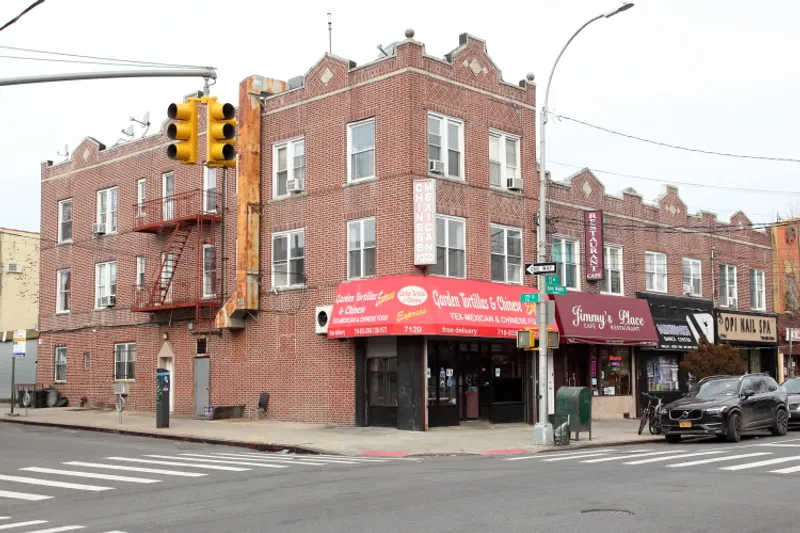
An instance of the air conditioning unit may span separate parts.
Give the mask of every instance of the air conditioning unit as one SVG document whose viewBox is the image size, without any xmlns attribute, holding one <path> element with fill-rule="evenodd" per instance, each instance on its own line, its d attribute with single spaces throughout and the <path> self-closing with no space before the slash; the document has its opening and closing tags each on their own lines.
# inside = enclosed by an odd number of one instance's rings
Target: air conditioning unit
<svg viewBox="0 0 800 533">
<path fill-rule="evenodd" d="M 116 304 L 116 296 L 114 295 L 106 297 L 108 298 L 108 307 L 114 307 Z"/>
<path fill-rule="evenodd" d="M 729 307 L 732 309 L 738 309 L 738 299 L 734 298 L 728 300 L 729 304 Z"/>
<path fill-rule="evenodd" d="M 22 271 L 22 265 L 18 263 L 8 263 L 6 269 L 7 273 L 21 273 Z"/>
<path fill-rule="evenodd" d="M 304 178 L 296 178 L 298 179 L 287 180 L 287 189 L 289 193 L 293 193 L 302 192 L 304 189 Z"/>
<path fill-rule="evenodd" d="M 514 191 L 521 191 L 523 188 L 523 180 L 520 178 L 507 178 L 507 189 Z"/>
<path fill-rule="evenodd" d="M 444 174 L 444 162 L 436 160 L 429 160 L 429 172 L 436 174 Z"/>
<path fill-rule="evenodd" d="M 98 307 L 103 308 L 112 307 L 116 305 L 116 296 L 104 296 L 99 298 L 99 303 Z"/>
<path fill-rule="evenodd" d="M 330 317 L 332 313 L 332 305 L 326 305 L 324 306 L 317 306 L 315 314 L 315 333 L 320 334 L 327 334 Z"/>
<path fill-rule="evenodd" d="M 92 233 L 95 235 L 104 235 L 106 232 L 104 223 L 94 223 L 92 227 Z"/>
<path fill-rule="evenodd" d="M 693 294 L 693 288 L 692 284 L 683 284 L 683 292 L 685 295 L 689 295 Z"/>
</svg>

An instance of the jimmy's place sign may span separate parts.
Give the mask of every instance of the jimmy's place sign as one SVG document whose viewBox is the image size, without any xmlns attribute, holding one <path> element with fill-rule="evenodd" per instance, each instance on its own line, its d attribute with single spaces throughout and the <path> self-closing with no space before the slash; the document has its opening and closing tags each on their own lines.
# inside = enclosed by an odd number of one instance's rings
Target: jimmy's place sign
<svg viewBox="0 0 800 533">
<path fill-rule="evenodd" d="M 765 344 L 777 344 L 777 318 L 729 312 L 723 312 L 717 311 L 717 329 L 720 341 L 736 342 L 736 341 Z"/>
</svg>

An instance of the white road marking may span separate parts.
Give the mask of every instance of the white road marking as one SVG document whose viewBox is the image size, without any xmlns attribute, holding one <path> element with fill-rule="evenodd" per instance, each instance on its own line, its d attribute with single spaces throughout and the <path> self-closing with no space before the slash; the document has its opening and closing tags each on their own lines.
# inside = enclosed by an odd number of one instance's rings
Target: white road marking
<svg viewBox="0 0 800 533">
<path fill-rule="evenodd" d="M 667 468 L 675 468 L 686 467 L 725 461 L 764 455 L 772 455 L 772 452 L 758 452 L 754 453 L 751 453 L 731 456 L 717 457 L 706 459 L 686 462 L 666 465 Z"/>
<path fill-rule="evenodd" d="M 185 462 L 152 460 L 146 459 L 119 457 L 107 457 L 106 460 L 111 460 L 161 465 L 197 468 L 215 470 L 240 472 L 252 470 L 249 468 L 204 464 L 189 464 Z"/>
<path fill-rule="evenodd" d="M 789 448 L 796 447 L 800 447 L 800 443 L 796 444 L 773 443 L 760 443 L 762 444 L 758 444 L 755 446 L 766 447 L 784 447 Z"/>
<path fill-rule="evenodd" d="M 112 475 L 108 474 L 54 469 L 34 467 L 20 468 L 20 470 L 40 473 L 71 476 L 125 482 L 145 484 L 159 483 L 161 480 L 133 477 Z"/>
<path fill-rule="evenodd" d="M 138 467 L 122 465 L 114 465 L 99 463 L 73 461 L 71 462 L 65 462 L 61 464 L 72 466 L 78 466 L 90 468 L 107 469 L 135 472 L 186 477 L 201 477 L 209 475 L 205 473 L 190 472 L 186 472 L 170 470 Z"/>
<path fill-rule="evenodd" d="M 262 468 L 287 468 L 288 464 L 269 464 L 256 461 L 252 461 L 229 459 L 199 454 L 180 454 L 179 458 L 175 456 L 151 455 L 145 455 L 145 457 L 149 457 L 167 459 L 172 459 L 184 461 L 190 461 L 208 463 L 250 466 Z"/>
<path fill-rule="evenodd" d="M 588 453 L 581 456 L 562 456 L 543 459 L 542 462 L 551 462 L 567 460 L 576 459 L 587 457 L 592 457 L 606 455 L 608 452 L 602 452 L 600 453 Z"/>
<path fill-rule="evenodd" d="M 24 500 L 29 501 L 40 501 L 54 498 L 51 496 L 41 495 L 35 494 L 25 493 L 10 491 L 0 490 L 0 498 L 4 498 Z"/>
<path fill-rule="evenodd" d="M 35 525 L 47 523 L 49 521 L 43 520 L 32 520 L 34 521 L 21 522 L 13 523 L 0 526 L 0 530 L 6 530 L 15 528 Z"/>
<path fill-rule="evenodd" d="M 314 456 L 313 461 L 325 464 L 354 464 L 370 462 L 390 462 L 387 460 L 371 460 L 365 461 L 354 458 L 347 457 L 345 458 L 331 458 Z M 245 453 L 241 456 L 273 460 L 279 460 L 293 462 L 304 461 L 307 459 L 296 458 L 283 455 L 257 454 Z"/>
<path fill-rule="evenodd" d="M 788 468 L 771 471 L 771 473 L 785 474 L 794 473 L 800 471 L 800 467 L 796 466 L 794 467 L 790 467 Z"/>
<path fill-rule="evenodd" d="M 315 462 L 304 460 L 279 459 L 265 458 L 264 459 L 240 454 L 235 454 L 214 452 L 214 456 L 222 458 L 222 457 L 243 459 L 257 461 L 281 461 L 290 464 L 311 465 L 318 466 L 328 464 L 321 462 Z"/>
<path fill-rule="evenodd" d="M 70 483 L 18 476 L 0 475 L 0 480 L 13 482 L 24 483 L 35 485 L 47 486 L 61 488 L 97 492 L 109 490 L 113 490 L 113 487 L 107 487 Z"/>
<path fill-rule="evenodd" d="M 33 531 L 27 533 L 59 533 L 68 531 L 72 531 L 80 529 L 85 529 L 87 526 L 77 525 L 67 526 L 46 529 Z"/>
<path fill-rule="evenodd" d="M 668 451 L 661 451 L 645 453 L 630 454 L 615 456 L 606 457 L 598 459 L 593 459 L 585 461 L 580 461 L 583 463 L 597 463 L 602 462 L 624 460 L 628 459 L 648 456 L 661 455 L 675 453 L 675 450 L 670 450 Z"/>
<path fill-rule="evenodd" d="M 725 453 L 721 450 L 710 451 L 691 453 L 684 453 L 682 452 L 676 455 L 671 455 L 626 462 L 622 464 L 629 465 L 637 465 L 651 463 L 661 461 L 676 459 L 681 459 L 685 457 L 691 457 L 711 455 Z"/>
<path fill-rule="evenodd" d="M 595 453 L 607 453 L 611 451 L 610 449 L 592 449 L 592 450 L 569 452 L 541 453 L 536 455 L 519 457 L 505 458 L 502 460 L 512 461 L 536 458 L 540 458 L 544 459 L 557 456 L 560 457 L 580 457 Z"/>
<path fill-rule="evenodd" d="M 740 470 L 765 466 L 787 462 L 800 460 L 800 456 L 794 456 L 790 457 L 784 457 L 744 464 L 727 467 L 720 468 L 720 470 L 736 471 Z"/>
</svg>

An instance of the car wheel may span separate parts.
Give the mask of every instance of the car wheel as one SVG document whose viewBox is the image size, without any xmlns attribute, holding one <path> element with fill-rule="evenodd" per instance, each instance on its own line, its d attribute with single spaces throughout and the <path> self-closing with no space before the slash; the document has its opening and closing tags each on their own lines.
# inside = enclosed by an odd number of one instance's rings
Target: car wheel
<svg viewBox="0 0 800 533">
<path fill-rule="evenodd" d="M 667 442 L 672 444 L 679 443 L 681 439 L 681 435 L 679 434 L 667 434 L 666 433 L 665 438 Z"/>
<path fill-rule="evenodd" d="M 788 415 L 785 409 L 781 408 L 777 410 L 775 424 L 771 429 L 771 431 L 774 436 L 782 436 L 786 434 L 788 429 Z"/>
<path fill-rule="evenodd" d="M 729 442 L 738 442 L 741 440 L 742 428 L 742 420 L 741 415 L 737 412 L 733 412 L 728 418 L 727 425 L 726 440 Z"/>
</svg>

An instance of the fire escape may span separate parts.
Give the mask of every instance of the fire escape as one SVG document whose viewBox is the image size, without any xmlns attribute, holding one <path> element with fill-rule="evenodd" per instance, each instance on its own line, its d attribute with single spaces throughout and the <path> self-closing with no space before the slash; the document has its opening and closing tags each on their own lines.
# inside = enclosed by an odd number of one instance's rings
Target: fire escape
<svg viewBox="0 0 800 533">
<path fill-rule="evenodd" d="M 141 277 L 137 264 L 137 279 L 135 284 L 132 311 L 139 312 L 160 313 L 166 311 L 181 313 L 180 317 L 194 316 L 194 333 L 204 333 L 213 330 L 215 317 L 222 301 L 216 243 L 216 227 L 221 218 L 219 212 L 219 195 L 214 191 L 196 190 L 162 197 L 134 205 L 134 232 L 154 234 L 162 245 L 155 268 L 149 266 Z M 153 253 L 148 256 L 152 262 Z"/>
</svg>

